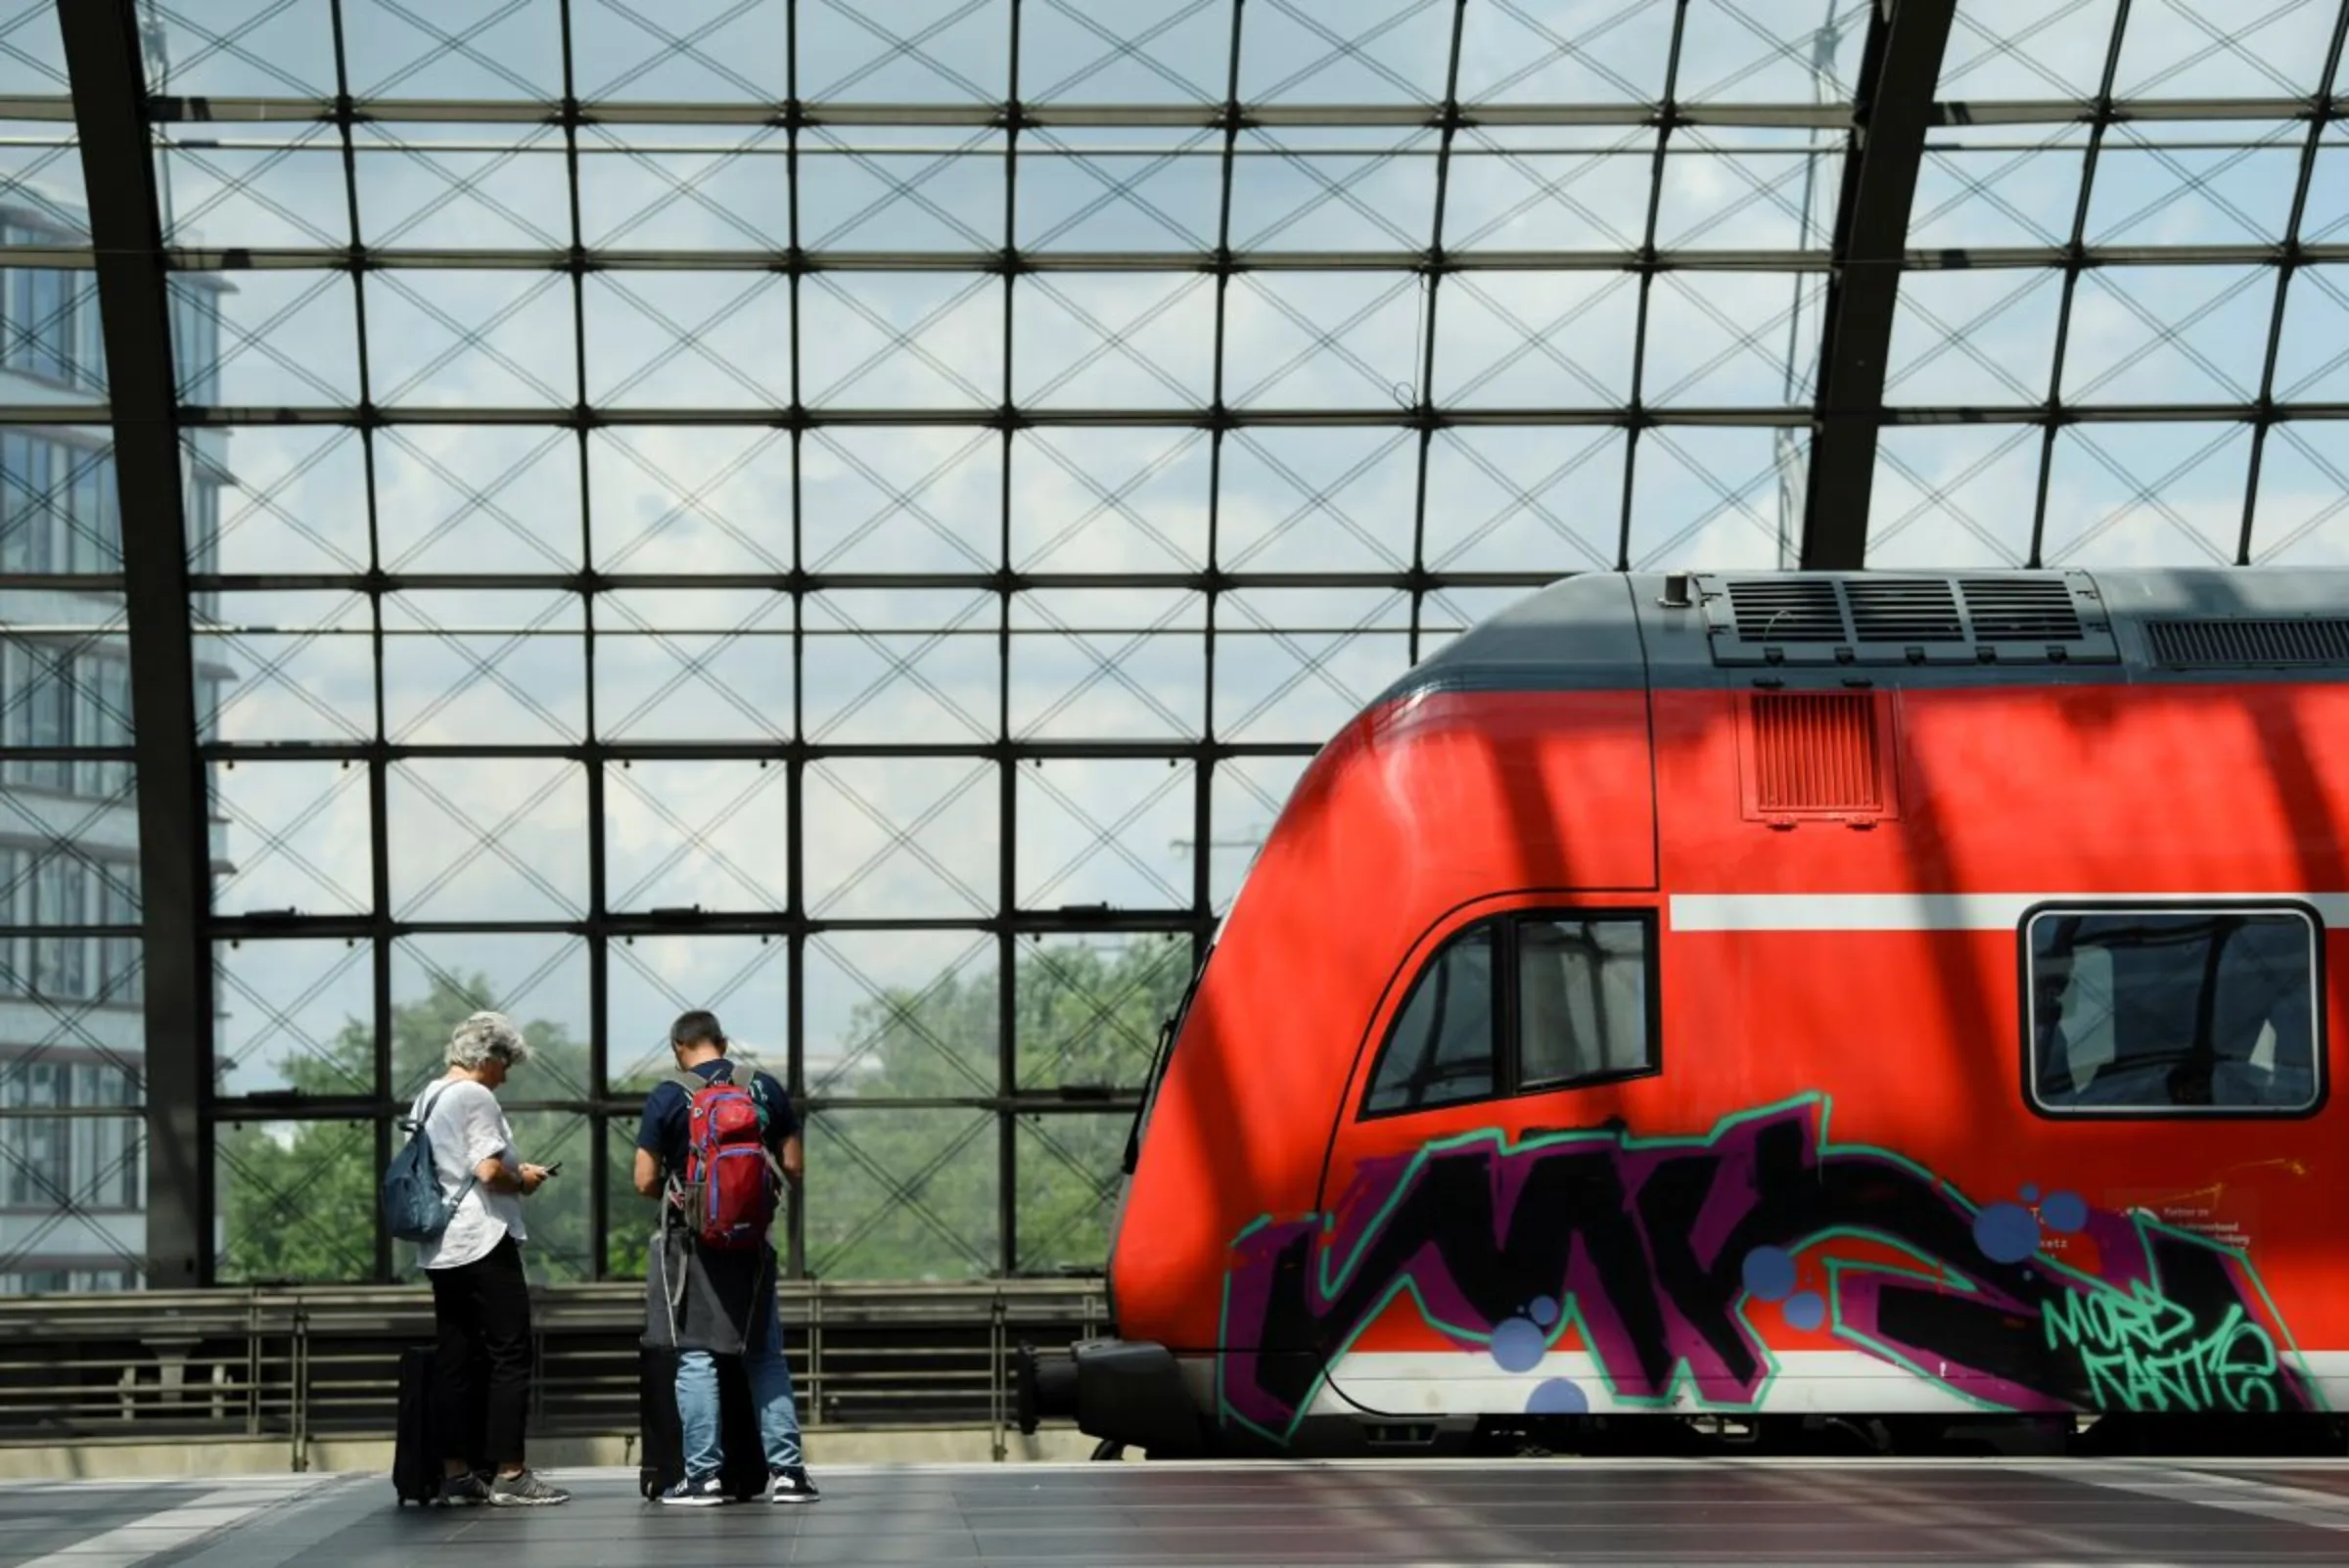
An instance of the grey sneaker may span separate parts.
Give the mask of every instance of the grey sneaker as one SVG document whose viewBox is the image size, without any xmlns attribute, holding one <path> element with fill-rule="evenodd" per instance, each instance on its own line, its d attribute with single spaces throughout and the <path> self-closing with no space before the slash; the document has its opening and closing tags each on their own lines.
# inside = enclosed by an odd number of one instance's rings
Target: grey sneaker
<svg viewBox="0 0 2349 1568">
<path fill-rule="evenodd" d="M 443 1479 L 437 1500 L 440 1506 L 469 1506 L 482 1504 L 490 1500 L 489 1487 L 479 1473 L 470 1471 Z"/>
<path fill-rule="evenodd" d="M 526 1469 L 513 1476 L 499 1476 L 490 1487 L 487 1499 L 492 1505 L 511 1506 L 558 1504 L 569 1500 L 571 1495 L 546 1483 L 534 1470 Z"/>
</svg>

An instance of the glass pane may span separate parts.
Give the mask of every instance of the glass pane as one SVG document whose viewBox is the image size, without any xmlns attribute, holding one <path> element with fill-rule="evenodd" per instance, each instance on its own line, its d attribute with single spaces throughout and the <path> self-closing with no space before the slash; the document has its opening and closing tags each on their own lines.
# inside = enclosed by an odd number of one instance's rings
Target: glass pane
<svg viewBox="0 0 2349 1568">
<path fill-rule="evenodd" d="M 679 1014 L 696 1008 L 715 1012 L 728 1037 L 731 1057 L 760 1067 L 788 1085 L 789 946 L 780 937 L 628 937 L 613 943 L 609 949 L 609 1092 L 620 1098 L 635 1101 L 674 1069 L 668 1041 L 669 1027 Z M 632 1113 L 614 1135 L 633 1137 L 640 1120 Z"/>
<path fill-rule="evenodd" d="M 105 576 L 121 572 L 121 528 L 112 445 L 104 432 L 80 427 L 47 426 L 0 431 L 0 572 L 31 576 Z M 93 620 L 119 605 L 119 597 L 79 594 L 67 601 L 24 602 L 23 618 L 53 623 L 63 609 L 72 621 Z M 7 274 L 0 274 L 0 314 L 4 314 Z M 22 599 L 21 589 L 5 596 Z"/>
<path fill-rule="evenodd" d="M 996 738 L 1000 698 L 1000 601 L 994 594 L 953 590 L 889 589 L 813 594 L 805 602 L 803 659 L 806 736 L 811 742 L 844 744 L 898 740 L 913 735 L 964 744 L 983 744 Z"/>
<path fill-rule="evenodd" d="M 2030 920 L 2031 987 L 2029 1001 L 2036 1100 L 2047 1111 L 2091 1111 L 2289 1113 L 2313 1107 L 2319 1092 L 2316 927 L 2304 913 L 2287 910 L 2042 910 Z"/>
<path fill-rule="evenodd" d="M 376 675 L 373 646 L 374 608 L 363 594 L 331 590 L 222 593 L 192 611 L 194 651 L 200 676 L 199 734 L 207 742 L 364 741 L 376 733 Z"/>
<path fill-rule="evenodd" d="M 1186 760 L 1134 760 L 1082 758 L 1027 762 L 1018 769 L 1017 907 L 1047 911 L 1091 905 L 1122 909 L 1187 909 L 1191 899 L 1191 873 L 1183 845 L 1196 834 L 1196 766 Z"/>
<path fill-rule="evenodd" d="M 1016 1273 L 1098 1273 L 1104 1269 L 1130 1113 L 1026 1114 L 1016 1119 L 1017 1201 L 1016 1229 L 1018 1252 Z"/>
<path fill-rule="evenodd" d="M 805 775 L 805 896 L 807 912 L 820 918 L 880 919 L 896 917 L 973 918 L 992 915 L 1001 904 L 1000 818 L 1001 766 L 990 760 L 841 758 L 808 765 Z"/>
<path fill-rule="evenodd" d="M 827 1097 L 961 1098 L 995 1095 L 1001 1083 L 998 1041 L 1001 1037 L 999 945 L 992 935 L 962 931 L 833 933 L 812 938 L 807 945 L 806 1083 L 810 1095 Z"/>
<path fill-rule="evenodd" d="M 375 1091 L 376 1048 L 373 947 L 356 940 L 288 941 L 215 944 L 213 956 L 218 1027 L 215 1087 L 224 1097 L 285 1089 L 314 1095 L 366 1095 Z"/>
<path fill-rule="evenodd" d="M 1641 105 L 1663 99 L 1676 7 L 1667 0 L 1642 0 L 1590 12 L 1510 5 L 1474 5 L 1465 9 L 1458 96 L 1469 102 L 1586 103 L 1617 102 Z"/>
<path fill-rule="evenodd" d="M 394 913 L 406 919 L 487 922 L 580 918 L 586 911 L 585 776 L 577 765 L 555 758 L 418 759 L 392 765 L 389 781 L 389 838 L 398 848 L 390 870 Z"/>
<path fill-rule="evenodd" d="M 1009 730 L 1024 740 L 1188 739 L 1200 735 L 1205 669 L 1204 596 L 1163 589 L 1140 591 L 1099 588 L 1031 591 L 1011 599 L 1011 679 Z"/>
<path fill-rule="evenodd" d="M 559 97 L 563 90 L 563 7 L 559 0 L 507 0 L 490 11 L 447 13 L 437 7 L 416 7 L 397 0 L 343 0 L 344 52 L 352 95 L 358 98 L 529 100 L 542 102 Z"/>
<path fill-rule="evenodd" d="M 1239 95 L 1243 101 L 1302 104 L 1429 102 L 1442 96 L 1454 8 L 1434 0 L 1404 0 L 1369 7 L 1357 0 L 1287 0 L 1282 4 L 1250 11 L 1241 48 Z"/>
<path fill-rule="evenodd" d="M 559 127 L 417 123 L 413 120 L 393 125 L 355 124 L 351 131 L 359 230 L 371 247 L 438 250 L 560 250 L 572 240 L 565 140 Z M 339 157 L 331 187 L 337 209 L 345 204 Z"/>
<path fill-rule="evenodd" d="M 1495 1012 L 1492 931 L 1482 926 L 1447 945 L 1416 980 L 1381 1053 L 1364 1112 L 1377 1113 L 1418 1110 L 1489 1096 L 1495 1092 Z"/>
<path fill-rule="evenodd" d="M 55 1015 L 44 1033 L 40 1008 L 0 1001 L 0 1022 L 15 1053 L 0 1072 L 0 1202 L 9 1212 L 5 1229 L 0 1229 L 0 1293 L 136 1288 L 142 1280 L 145 1249 L 143 1083 L 136 1051 L 92 1043 L 94 1033 L 128 1045 L 138 1026 L 135 1013 L 122 1021 L 89 1013 L 70 1019 Z M 49 1114 L 120 1108 L 120 1116 Z"/>
<path fill-rule="evenodd" d="M 377 1196 L 381 1168 L 376 1123 L 359 1121 L 275 1122 L 239 1120 L 215 1128 L 214 1176 L 220 1229 L 215 1268 L 219 1284 L 366 1281 L 374 1277 Z"/>
<path fill-rule="evenodd" d="M 233 862 L 214 873 L 212 909 L 223 916 L 288 911 L 305 914 L 366 913 L 373 908 L 374 889 L 368 772 L 361 762 L 228 762 L 209 769 L 213 815 L 233 847 Z"/>
<path fill-rule="evenodd" d="M 512 1072 L 500 1095 L 507 1105 L 584 1100 L 591 1092 L 588 1053 L 586 950 L 583 940 L 560 935 L 437 935 L 400 938 L 392 952 L 393 1096 L 403 1103 L 445 1069 L 447 1043 L 456 1027 L 476 1010 L 501 1011 L 522 1031 L 533 1050 L 530 1060 Z"/>
<path fill-rule="evenodd" d="M 1216 734 L 1221 738 L 1244 742 L 1281 742 L 1317 745 L 1330 738 L 1409 667 L 1410 596 L 1394 590 L 1267 588 L 1233 591 L 1219 605 L 1214 690 Z"/>
<path fill-rule="evenodd" d="M 778 910 L 788 902 L 789 846 L 789 769 L 769 761 L 641 761 L 606 765 L 602 831 L 606 848 L 607 906 L 617 910 L 678 908 L 757 912 Z"/>
<path fill-rule="evenodd" d="M 1019 64 L 1022 98 L 1035 102 L 1201 104 L 1221 101 L 1224 95 L 1232 37 L 1227 6 L 1180 0 L 1088 0 L 1082 7 L 1042 5 L 1022 16 Z"/>
<path fill-rule="evenodd" d="M 807 1119 L 805 1198 L 806 1269 L 815 1278 L 831 1280 L 955 1279 L 987 1276 L 1000 1270 L 998 1121 L 991 1112 L 958 1108 L 932 1109 L 829 1109 Z"/>
<path fill-rule="evenodd" d="M 1011 36 L 1008 0 L 899 0 L 887 7 L 807 3 L 799 7 L 798 52 L 799 91 L 803 97 L 866 103 L 994 102 L 1008 91 Z"/>
<path fill-rule="evenodd" d="M 1519 1086 L 1558 1086 L 1585 1080 L 1650 1070 L 1655 1066 L 1648 1021 L 1646 926 L 1633 920 L 1528 920 L 1517 924 L 1519 979 Z"/>
<path fill-rule="evenodd" d="M 1137 1088 L 1147 1075 L 1161 1023 L 1173 1014 L 1192 970 L 1192 944 L 1188 935 L 1170 935 L 1085 941 L 1056 938 L 1022 946 L 1015 981 L 1015 1066 L 1017 1085 L 1024 1090 L 1082 1085 L 1108 1088 Z"/>
</svg>

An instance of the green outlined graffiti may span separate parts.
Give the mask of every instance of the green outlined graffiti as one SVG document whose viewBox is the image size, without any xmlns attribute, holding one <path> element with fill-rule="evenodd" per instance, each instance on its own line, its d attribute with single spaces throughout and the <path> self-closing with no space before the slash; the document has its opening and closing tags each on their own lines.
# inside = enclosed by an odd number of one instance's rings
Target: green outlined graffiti
<svg viewBox="0 0 2349 1568">
<path fill-rule="evenodd" d="M 1639 1137 L 1608 1130 L 1543 1135 L 1512 1145 L 1494 1130 L 1448 1137 L 1404 1156 L 1363 1163 L 1332 1211 L 1286 1221 L 1261 1218 L 1232 1239 L 1225 1275 L 1217 1383 L 1221 1419 L 1285 1443 L 1331 1364 L 1401 1296 L 1454 1344 L 1487 1352 L 1505 1370 L 1530 1373 L 1569 1332 L 1589 1352 L 1611 1406 L 1737 1411 L 1759 1408 L 1779 1367 L 1753 1315 L 1764 1305 L 1794 1329 L 1821 1330 L 1989 1409 L 2135 1408 L 2126 1400 L 2206 1398 L 2214 1408 L 2320 1407 L 2319 1396 L 2255 1272 L 2242 1253 L 2142 1217 L 2096 1210 L 2061 1192 L 2038 1205 L 1977 1204 L 1921 1166 L 1889 1150 L 1828 1140 L 1829 1100 L 1816 1093 L 1737 1114 L 1701 1136 Z M 2200 1345 L 2202 1375 L 2150 1360 L 2141 1338 L 2116 1338 L 2154 1300 L 2170 1355 Z M 1529 1379 L 1528 1408 L 1564 1414 L 1589 1407 L 1589 1393 L 1561 1379 Z M 2046 1230 L 2079 1235 L 2096 1247 L 2097 1273 L 2083 1273 L 2041 1249 Z M 1871 1244 L 1912 1261 L 1914 1268 L 1839 1256 L 1845 1242 Z M 1797 1289 L 1802 1258 L 1823 1263 L 1824 1289 Z"/>
<path fill-rule="evenodd" d="M 2090 1380 L 2094 1404 L 2099 1408 L 2145 1412 L 2275 1411 L 2281 1404 L 2276 1378 L 2280 1363 L 2273 1337 L 2235 1305 L 2216 1326 L 2203 1323 L 2192 1309 L 2142 1284 L 2125 1293 L 2111 1290 L 2075 1290 L 2042 1306 L 2042 1318 L 2050 1348 L 2067 1348 L 2078 1355 Z"/>
</svg>

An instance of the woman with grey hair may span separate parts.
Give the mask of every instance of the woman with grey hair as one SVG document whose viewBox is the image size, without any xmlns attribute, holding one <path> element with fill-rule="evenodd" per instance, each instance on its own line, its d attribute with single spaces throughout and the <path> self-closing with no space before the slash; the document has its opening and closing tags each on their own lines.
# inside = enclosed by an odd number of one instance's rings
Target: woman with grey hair
<svg viewBox="0 0 2349 1568">
<path fill-rule="evenodd" d="M 438 1337 L 433 1405 L 443 1474 L 442 1503 L 543 1504 L 565 1502 L 569 1495 L 549 1485 L 524 1462 L 524 1427 L 530 1397 L 530 1305 L 520 1249 L 527 1236 L 522 1200 L 548 1179 L 548 1169 L 518 1161 L 511 1129 L 494 1093 L 531 1053 L 527 1039 L 504 1014 L 477 1012 L 454 1028 L 446 1050 L 447 1072 L 419 1094 L 410 1114 L 430 1141 L 442 1197 L 455 1205 L 445 1228 L 420 1246 L 420 1261 L 432 1285 Z M 473 1470 L 470 1435 L 484 1436 L 493 1473 Z"/>
</svg>

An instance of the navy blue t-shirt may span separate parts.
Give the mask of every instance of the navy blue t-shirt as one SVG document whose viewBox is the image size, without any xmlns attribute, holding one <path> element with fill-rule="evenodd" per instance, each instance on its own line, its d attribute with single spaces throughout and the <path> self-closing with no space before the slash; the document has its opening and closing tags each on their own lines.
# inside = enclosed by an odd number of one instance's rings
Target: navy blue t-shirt
<svg viewBox="0 0 2349 1568">
<path fill-rule="evenodd" d="M 655 1154 L 666 1174 L 681 1174 L 685 1167 L 690 1133 L 690 1103 L 686 1089 L 672 1079 L 659 1084 L 648 1096 L 635 1147 Z M 760 1070 L 753 1075 L 752 1086 L 769 1114 L 765 1140 L 770 1151 L 779 1158 L 784 1141 L 801 1131 L 801 1122 L 784 1086 L 770 1075 Z M 688 1070 L 708 1081 L 735 1065 L 721 1057 Z"/>
</svg>

